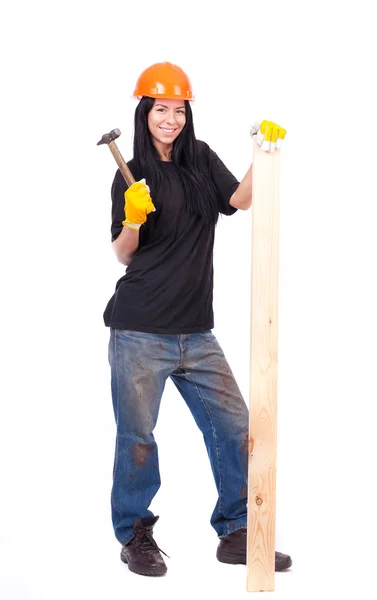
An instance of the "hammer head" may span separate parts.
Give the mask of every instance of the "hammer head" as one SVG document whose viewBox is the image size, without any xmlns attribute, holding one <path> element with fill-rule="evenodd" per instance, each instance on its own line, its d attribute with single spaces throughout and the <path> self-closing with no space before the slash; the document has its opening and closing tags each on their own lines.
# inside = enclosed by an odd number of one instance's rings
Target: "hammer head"
<svg viewBox="0 0 377 600">
<path fill-rule="evenodd" d="M 104 134 L 101 139 L 97 144 L 98 145 L 104 144 L 108 144 L 116 139 L 121 135 L 121 131 L 118 129 L 113 129 L 110 133 Z"/>
</svg>

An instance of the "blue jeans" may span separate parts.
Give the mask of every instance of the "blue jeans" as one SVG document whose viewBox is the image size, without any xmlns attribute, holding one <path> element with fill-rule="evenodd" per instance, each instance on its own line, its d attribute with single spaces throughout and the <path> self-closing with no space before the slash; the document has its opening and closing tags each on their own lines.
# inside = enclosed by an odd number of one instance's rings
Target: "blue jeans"
<svg viewBox="0 0 377 600">
<path fill-rule="evenodd" d="M 248 409 L 218 341 L 210 330 L 201 333 L 187 334 L 156 334 L 110 328 L 109 357 L 113 406 L 117 430 L 111 499 L 112 520 L 116 539 L 126 545 L 133 537 L 133 526 L 136 519 L 155 516 L 148 508 L 161 484 L 160 478 L 157 446 L 153 433 L 157 421 L 161 399 L 167 378 L 171 378 L 185 401 L 203 435 L 219 498 L 209 521 L 220 538 L 247 526 Z"/>
</svg>

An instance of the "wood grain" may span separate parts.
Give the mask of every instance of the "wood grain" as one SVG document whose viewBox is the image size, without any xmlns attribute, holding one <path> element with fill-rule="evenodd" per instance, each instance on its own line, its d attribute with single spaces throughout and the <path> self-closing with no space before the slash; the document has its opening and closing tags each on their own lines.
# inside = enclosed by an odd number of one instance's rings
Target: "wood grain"
<svg viewBox="0 0 377 600">
<path fill-rule="evenodd" d="M 272 153 L 261 151 L 254 136 L 253 180 L 252 189 L 252 266 L 251 315 L 250 380 L 249 459 L 248 482 L 247 566 L 247 591 L 275 591 L 275 526 L 276 502 L 277 411 L 278 355 L 278 309 L 279 263 L 280 191 L 280 150 L 276 150 Z"/>
<path fill-rule="evenodd" d="M 108 145 L 114 157 L 123 176 L 129 187 L 131 185 L 136 182 L 128 166 L 120 152 L 114 140 L 108 144 Z"/>
</svg>

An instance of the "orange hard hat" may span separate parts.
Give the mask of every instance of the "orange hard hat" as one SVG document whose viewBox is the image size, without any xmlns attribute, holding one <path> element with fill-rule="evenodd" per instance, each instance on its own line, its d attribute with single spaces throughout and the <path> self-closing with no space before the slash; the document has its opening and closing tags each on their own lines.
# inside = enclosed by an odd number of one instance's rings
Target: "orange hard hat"
<svg viewBox="0 0 377 600">
<path fill-rule="evenodd" d="M 193 100 L 192 88 L 189 78 L 180 67 L 168 62 L 154 64 L 144 70 L 138 78 L 133 96 L 139 97 L 146 96 L 154 98 L 164 98 L 188 100 Z"/>
</svg>

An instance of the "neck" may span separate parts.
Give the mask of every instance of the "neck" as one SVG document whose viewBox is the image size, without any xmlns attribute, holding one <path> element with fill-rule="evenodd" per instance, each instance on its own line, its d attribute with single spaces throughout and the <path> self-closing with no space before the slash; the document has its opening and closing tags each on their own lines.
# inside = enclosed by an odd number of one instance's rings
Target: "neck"
<svg viewBox="0 0 377 600">
<path fill-rule="evenodd" d="M 173 146 L 173 144 L 162 144 L 156 141 L 154 144 L 156 148 L 160 158 L 160 160 L 165 161 L 171 161 L 171 157 Z"/>
</svg>

